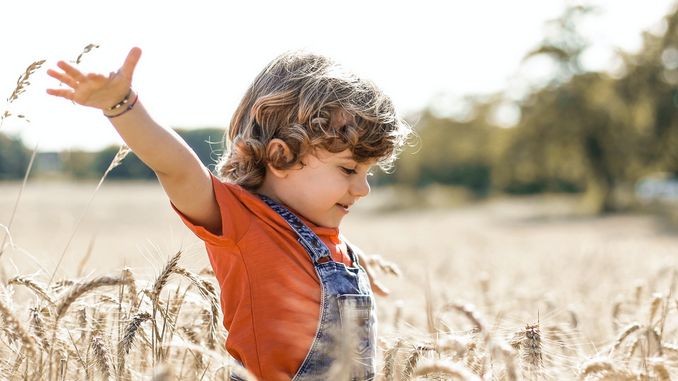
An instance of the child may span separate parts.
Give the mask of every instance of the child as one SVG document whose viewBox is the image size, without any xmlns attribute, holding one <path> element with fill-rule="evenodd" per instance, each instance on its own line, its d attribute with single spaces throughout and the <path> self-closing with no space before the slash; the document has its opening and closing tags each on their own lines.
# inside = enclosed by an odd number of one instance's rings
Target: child
<svg viewBox="0 0 678 381">
<path fill-rule="evenodd" d="M 370 279 L 356 256 L 357 248 L 349 246 L 339 232 L 339 225 L 354 203 L 369 193 L 368 175 L 373 164 L 388 169 L 411 132 L 409 126 L 396 115 L 391 100 L 371 83 L 355 76 L 323 56 L 300 52 L 283 54 L 271 62 L 255 79 L 245 94 L 230 123 L 227 152 L 215 167 L 220 179 L 211 174 L 187 145 L 174 131 L 161 127 L 151 119 L 131 86 L 133 73 L 141 54 L 140 48 L 133 48 L 120 70 L 109 75 L 84 74 L 61 60 L 57 65 L 63 72 L 48 69 L 48 74 L 67 85 L 70 89 L 48 89 L 48 94 L 65 98 L 82 105 L 101 109 L 128 145 L 155 173 L 182 221 L 204 242 L 221 291 L 221 305 L 228 334 L 226 345 L 228 352 L 258 378 L 265 380 L 324 380 L 346 341 L 352 351 L 352 379 L 369 380 L 375 377 L 376 335 L 376 314 Z"/>
</svg>

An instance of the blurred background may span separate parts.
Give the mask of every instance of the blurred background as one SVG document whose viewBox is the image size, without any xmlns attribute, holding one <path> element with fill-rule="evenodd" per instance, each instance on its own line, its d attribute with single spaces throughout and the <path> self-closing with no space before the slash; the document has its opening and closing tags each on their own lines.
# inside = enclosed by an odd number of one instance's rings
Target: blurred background
<svg viewBox="0 0 678 381">
<path fill-rule="evenodd" d="M 60 59 L 68 59 L 85 70 L 106 72 L 117 69 L 132 45 L 145 49 L 135 75 L 135 86 L 156 120 L 177 130 L 210 169 L 223 151 L 223 134 L 235 105 L 251 80 L 268 61 L 286 49 L 302 48 L 327 54 L 362 75 L 374 79 L 391 97 L 418 135 L 402 154 L 392 174 L 377 173 L 372 180 L 373 193 L 355 213 L 375 213 L 386 218 L 404 218 L 402 213 L 455 209 L 458 216 L 470 207 L 483 216 L 504 213 L 530 221 L 586 219 L 586 223 L 599 223 L 595 216 L 652 216 L 652 230 L 645 219 L 620 231 L 675 232 L 678 222 L 678 12 L 673 1 L 650 1 L 645 3 L 530 1 L 503 2 L 490 0 L 463 4 L 388 2 L 351 2 L 335 7 L 314 2 L 256 2 L 236 8 L 205 0 L 189 7 L 170 3 L 161 7 L 122 1 L 119 7 L 96 9 L 83 2 L 37 2 L 40 15 L 18 17 L 24 10 L 14 3 L 0 18 L 4 36 L 9 37 L 2 62 L 2 88 L 8 95 L 0 130 L 0 223 L 12 222 L 15 241 L 46 253 L 65 246 L 73 228 L 82 230 L 73 245 L 84 251 L 94 241 L 133 250 L 146 239 L 172 246 L 188 235 L 172 213 L 153 173 L 132 154 L 112 171 L 80 227 L 79 217 L 122 142 L 100 113 L 46 95 L 44 89 L 59 86 L 44 73 Z M 346 227 L 378 250 L 380 245 L 369 240 L 368 220 L 358 218 Z M 20 94 L 11 93 L 27 66 L 41 58 L 47 61 L 33 71 Z M 591 225 L 557 225 L 566 241 L 568 229 L 586 231 Z M 34 152 L 28 186 L 20 187 Z M 33 238 L 37 228 L 47 234 L 40 241 Z M 470 226 L 468 220 L 460 220 L 448 226 Z M 127 213 L 130 209 L 143 210 L 143 217 Z M 489 234 L 492 228 L 482 225 L 477 230 Z M 615 237 L 625 235 L 612 226 Z M 476 241 L 469 250 L 480 250 Z"/>
<path fill-rule="evenodd" d="M 232 2 L 197 0 L 190 2 L 118 0 L 101 5 L 85 0 L 5 2 L 0 7 L 1 58 L 0 63 L 0 125 L 0 285 L 3 296 L 12 292 L 4 281 L 19 274 L 43 282 L 117 273 L 127 266 L 144 282 L 158 273 L 171 255 L 182 250 L 181 265 L 197 272 L 209 266 L 204 244 L 177 219 L 153 173 L 132 154 L 108 172 L 122 142 L 101 112 L 46 95 L 45 89 L 60 86 L 44 73 L 62 58 L 85 70 L 106 73 L 117 69 L 132 46 L 143 48 L 133 85 L 158 123 L 176 129 L 210 169 L 223 152 L 223 134 L 235 107 L 252 79 L 270 60 L 285 50 L 301 48 L 326 54 L 383 88 L 418 135 L 401 155 L 392 174 L 374 173 L 371 196 L 360 201 L 342 223 L 342 232 L 369 255 L 376 254 L 401 266 L 399 279 L 372 269 L 391 292 L 390 298 L 378 298 L 380 339 L 390 340 L 408 333 L 438 338 L 438 333 L 468 330 L 469 324 L 453 317 L 448 306 L 455 300 L 474 304 L 495 334 L 508 340 L 528 323 L 563 328 L 573 338 L 565 345 L 544 335 L 544 363 L 555 370 L 550 379 L 580 379 L 576 369 L 591 355 L 620 344 L 619 328 L 636 321 L 651 325 L 663 296 L 662 331 L 667 342 L 676 343 L 674 315 L 678 237 L 678 10 L 673 0 L 617 1 L 496 0 L 452 1 L 363 1 L 321 2 L 316 0 Z M 621 367 L 627 366 L 639 341 L 640 369 L 647 369 L 650 341 L 635 340 Z M 569 364 L 564 374 L 547 362 L 549 356 Z M 30 302 L 30 294 L 16 294 L 17 311 Z M 641 338 L 653 332 L 643 326 L 636 334 Z M 675 360 L 666 361 L 675 377 Z"/>
</svg>

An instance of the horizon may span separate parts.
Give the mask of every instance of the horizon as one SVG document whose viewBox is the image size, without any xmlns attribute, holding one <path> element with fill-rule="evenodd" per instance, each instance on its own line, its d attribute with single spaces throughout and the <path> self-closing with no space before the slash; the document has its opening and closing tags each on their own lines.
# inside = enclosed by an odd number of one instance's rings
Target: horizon
<svg viewBox="0 0 678 381">
<path fill-rule="evenodd" d="M 341 7 L 306 0 L 282 3 L 261 1 L 238 5 L 203 0 L 186 7 L 172 3 L 162 5 L 163 17 L 154 21 L 146 31 L 134 26 L 145 25 L 158 11 L 156 5 L 123 0 L 103 18 L 87 18 L 94 9 L 82 0 L 71 1 L 68 8 L 42 0 L 35 5 L 44 11 L 26 20 L 15 16 L 23 11 L 15 2 L 5 5 L 6 10 L 0 17 L 0 28 L 8 38 L 4 51 L 9 53 L 1 64 L 0 86 L 9 94 L 16 85 L 16 79 L 32 61 L 43 58 L 48 60 L 33 77 L 31 86 L 10 109 L 14 114 L 25 113 L 32 123 L 8 117 L 0 133 L 21 137 L 25 145 L 47 152 L 77 150 L 94 151 L 123 142 L 98 110 L 70 105 L 66 100 L 50 97 L 43 90 L 59 85 L 45 74 L 46 68 L 54 68 L 57 59 L 75 59 L 86 44 L 95 43 L 101 47 L 85 55 L 80 66 L 83 71 L 109 72 L 118 69 L 131 46 L 139 46 L 144 50 L 132 83 L 145 106 L 158 123 L 174 128 L 226 127 L 232 113 L 251 80 L 270 60 L 283 51 L 300 48 L 326 54 L 356 73 L 372 80 L 388 94 L 403 115 L 416 115 L 426 107 L 439 108 L 442 113 L 458 112 L 466 96 L 504 92 L 517 96 L 549 76 L 548 64 L 541 62 L 520 63 L 525 54 L 542 40 L 545 21 L 560 16 L 566 2 L 519 1 L 508 4 L 495 0 L 487 0 L 462 5 L 425 2 L 413 8 L 410 3 L 378 1 L 364 4 L 353 0 Z M 639 4 L 600 0 L 586 3 L 601 7 L 604 13 L 590 16 L 582 26 L 582 33 L 591 40 L 592 47 L 582 58 L 587 69 L 598 71 L 614 70 L 614 49 L 635 52 L 641 47 L 641 32 L 650 30 L 661 33 L 661 20 L 674 6 L 676 2 L 654 0 Z M 124 29 L 114 22 L 130 17 Z M 224 22 L 225 16 L 256 15 L 260 17 L 234 17 Z M 507 126 L 515 116 L 508 112 L 505 116 Z M 332 28 L 349 20 L 349 28 Z M 355 22 L 357 14 L 369 22 Z M 137 9 L 138 13 L 130 14 L 129 7 Z"/>
</svg>

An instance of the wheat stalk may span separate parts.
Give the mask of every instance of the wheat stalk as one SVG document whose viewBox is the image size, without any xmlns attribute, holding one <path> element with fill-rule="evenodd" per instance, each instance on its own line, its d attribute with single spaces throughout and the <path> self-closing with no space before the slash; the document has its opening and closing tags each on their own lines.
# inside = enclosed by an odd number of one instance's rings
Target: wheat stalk
<svg viewBox="0 0 678 381">
<path fill-rule="evenodd" d="M 100 47 L 99 45 L 93 44 L 89 44 L 85 46 L 83 50 L 78 56 L 75 61 L 76 64 L 80 64 L 83 56 L 88 53 L 92 50 Z"/>
<path fill-rule="evenodd" d="M 633 356 L 638 346 L 640 341 L 638 337 L 634 337 L 631 341 L 629 345 L 628 344 L 627 349 L 624 355 L 624 363 L 628 364 Z"/>
<path fill-rule="evenodd" d="M 455 303 L 444 306 L 444 309 L 452 309 L 460 312 L 470 321 L 474 324 L 478 332 L 483 334 L 483 336 L 489 338 L 489 335 L 484 320 L 480 314 L 477 310 L 472 304 L 466 303 Z"/>
<path fill-rule="evenodd" d="M 195 330 L 188 326 L 184 326 L 179 329 L 191 343 L 197 346 L 201 343 L 200 342 L 198 334 Z M 199 351 L 194 354 L 194 360 L 196 370 L 202 369 L 204 365 L 203 362 L 202 355 Z"/>
<path fill-rule="evenodd" d="M 403 338 L 398 338 L 393 345 L 384 352 L 384 362 L 383 369 L 384 379 L 387 381 L 392 381 L 395 373 L 395 369 L 396 357 L 401 346 L 403 342 Z"/>
<path fill-rule="evenodd" d="M 413 372 L 413 376 L 418 377 L 422 376 L 428 378 L 434 375 L 444 375 L 452 378 L 464 381 L 482 381 L 479 377 L 464 367 L 446 360 L 426 360 L 421 362 Z"/>
<path fill-rule="evenodd" d="M 9 237 L 11 246 L 14 246 L 11 241 L 10 230 L 12 226 L 16 213 L 17 209 L 27 182 L 28 178 L 34 163 L 38 149 L 39 142 L 37 142 L 32 152 L 30 160 L 22 181 L 22 184 L 20 188 L 13 206 L 12 211 L 10 214 L 9 222 L 5 228 L 5 234 L 3 235 L 3 239 L 0 245 L 0 258 L 4 252 L 5 244 L 7 239 Z M 4 272 L 0 266 L 0 271 L 3 271 L 3 279 L 4 277 Z"/>
<path fill-rule="evenodd" d="M 35 340 L 28 332 L 24 327 L 20 321 L 13 313 L 11 309 L 0 299 L 0 313 L 3 317 L 5 321 L 6 326 L 11 327 L 12 331 L 18 338 L 22 342 L 24 350 L 31 356 L 36 354 L 35 344 Z"/>
<path fill-rule="evenodd" d="M 35 281 L 29 277 L 21 276 L 16 276 L 8 281 L 8 284 L 13 285 L 21 285 L 26 287 L 35 293 L 39 297 L 47 302 L 51 305 L 55 304 L 52 298 L 48 293 L 46 289 L 41 286 Z"/>
<path fill-rule="evenodd" d="M 152 379 L 152 381 L 170 381 L 174 379 L 174 373 L 173 369 L 170 365 L 170 364 L 165 363 L 158 367 L 154 370 L 154 375 Z"/>
<path fill-rule="evenodd" d="M 144 321 L 151 319 L 151 315 L 147 312 L 139 312 L 133 317 L 125 329 L 123 337 L 119 344 L 118 351 L 119 356 L 123 353 L 128 354 L 133 343 L 137 332 Z"/>
<path fill-rule="evenodd" d="M 101 372 L 102 377 L 106 380 L 110 379 L 111 375 L 111 366 L 110 355 L 108 350 L 102 338 L 98 336 L 92 337 L 92 346 L 94 354 L 96 364 Z"/>
<path fill-rule="evenodd" d="M 26 89 L 30 84 L 29 80 L 31 75 L 35 73 L 42 65 L 47 60 L 40 60 L 32 63 L 26 68 L 25 72 L 21 75 L 17 81 L 17 85 L 13 92 L 7 100 L 10 104 L 19 98 L 18 97 L 26 91 Z"/>
<path fill-rule="evenodd" d="M 163 268 L 160 273 L 157 277 L 154 283 L 150 293 L 152 300 L 157 303 L 159 299 L 160 294 L 165 285 L 168 283 L 169 277 L 174 271 L 178 264 L 182 252 L 178 251 L 175 255 L 170 258 Z"/>
<path fill-rule="evenodd" d="M 219 302 L 217 297 L 216 290 L 213 285 L 209 282 L 200 278 L 195 274 L 182 267 L 176 266 L 171 271 L 177 274 L 186 277 L 190 282 L 208 302 L 210 306 L 209 333 L 208 340 L 208 347 L 213 350 L 216 343 L 216 333 L 219 322 L 220 311 L 219 306 Z"/>
<path fill-rule="evenodd" d="M 501 341 L 493 348 L 498 351 L 502 357 L 504 361 L 506 369 L 506 375 L 507 381 L 515 381 L 518 379 L 515 367 L 514 358 L 515 360 L 515 351 L 508 345 L 505 342 Z"/>
<path fill-rule="evenodd" d="M 125 355 L 128 354 L 132 346 L 137 333 L 144 321 L 151 319 L 151 315 L 147 312 L 140 312 L 135 314 L 125 329 L 122 339 L 119 341 L 117 350 L 118 366 L 118 371 L 125 369 Z"/>
<path fill-rule="evenodd" d="M 425 352 L 432 351 L 434 347 L 425 344 L 421 345 L 414 346 L 412 350 L 408 354 L 406 362 L 401 375 L 404 380 L 408 380 L 412 377 L 414 369 L 415 369 L 420 359 L 421 355 Z"/>
<path fill-rule="evenodd" d="M 632 374 L 622 369 L 618 369 L 610 359 L 605 357 L 600 357 L 589 360 L 582 365 L 582 369 L 580 373 L 580 380 L 585 380 L 592 378 L 599 380 L 605 379 L 623 381 L 630 380 L 636 380 L 636 377 Z"/>
<path fill-rule="evenodd" d="M 138 291 L 136 287 L 136 280 L 132 271 L 128 268 L 124 268 L 122 271 L 122 276 L 126 281 L 126 283 L 129 289 L 128 295 L 129 295 L 133 311 L 139 307 L 140 301 L 138 295 Z"/>
<path fill-rule="evenodd" d="M 1 129 L 5 119 L 13 115 L 9 110 L 9 105 L 18 99 L 21 94 L 25 93 L 26 89 L 30 84 L 29 78 L 44 64 L 45 60 L 40 60 L 32 63 L 25 69 L 24 73 L 20 75 L 17 81 L 17 84 L 11 95 L 6 99 L 7 103 L 7 108 L 0 117 L 0 129 Z M 19 118 L 25 119 L 25 115 L 18 115 Z"/>
<path fill-rule="evenodd" d="M 653 321 L 663 301 L 663 295 L 659 293 L 656 293 L 652 295 L 648 316 L 648 325 L 651 326 L 653 325 Z"/>
<path fill-rule="evenodd" d="M 526 376 L 531 379 L 535 378 L 539 378 L 543 367 L 542 346 L 539 324 L 529 325 L 529 324 L 522 330 L 517 332 L 511 341 L 511 346 L 519 352 L 523 371 Z"/>
<path fill-rule="evenodd" d="M 49 350 L 50 345 L 47 339 L 47 335 L 44 322 L 42 319 L 41 314 L 38 308 L 33 307 L 29 310 L 31 326 L 44 350 Z"/>
<path fill-rule="evenodd" d="M 85 267 L 90 258 L 93 251 L 95 241 L 95 237 L 92 237 L 89 242 L 86 250 L 84 255 L 79 262 L 77 268 L 76 273 L 76 277 L 81 277 L 84 273 Z"/>
<path fill-rule="evenodd" d="M 75 302 L 79 297 L 99 287 L 126 284 L 127 280 L 121 277 L 100 276 L 87 282 L 80 283 L 72 286 L 67 295 L 60 302 L 57 307 L 56 320 L 58 321 L 65 313 L 74 301 Z"/>
<path fill-rule="evenodd" d="M 108 174 L 112 169 L 118 166 L 130 151 L 129 147 L 122 145 L 106 171 L 101 178 L 98 184 L 87 203 L 83 212 L 79 217 L 67 242 L 58 260 L 54 270 L 49 280 L 48 285 L 52 282 L 67 251 L 84 217 L 87 213 L 91 205 L 95 195 L 96 195 Z"/>
<path fill-rule="evenodd" d="M 669 370 L 667 369 L 666 360 L 662 358 L 650 358 L 648 361 L 658 381 L 670 381 L 671 379 Z"/>
</svg>

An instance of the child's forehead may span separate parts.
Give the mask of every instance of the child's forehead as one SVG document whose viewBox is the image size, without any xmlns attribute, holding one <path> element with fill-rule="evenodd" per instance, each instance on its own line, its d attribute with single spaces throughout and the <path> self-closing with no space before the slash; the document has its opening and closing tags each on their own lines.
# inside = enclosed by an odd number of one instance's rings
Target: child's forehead
<svg viewBox="0 0 678 381">
<path fill-rule="evenodd" d="M 378 158 L 370 158 L 364 161 L 358 162 L 353 152 L 349 149 L 339 152 L 334 153 L 321 148 L 317 148 L 315 152 L 317 157 L 325 159 L 329 159 L 339 161 L 352 162 L 356 162 L 357 164 L 370 166 L 374 165 L 378 162 Z"/>
</svg>

